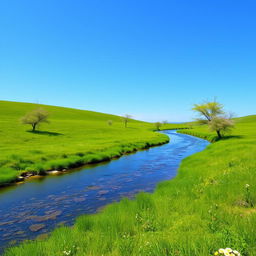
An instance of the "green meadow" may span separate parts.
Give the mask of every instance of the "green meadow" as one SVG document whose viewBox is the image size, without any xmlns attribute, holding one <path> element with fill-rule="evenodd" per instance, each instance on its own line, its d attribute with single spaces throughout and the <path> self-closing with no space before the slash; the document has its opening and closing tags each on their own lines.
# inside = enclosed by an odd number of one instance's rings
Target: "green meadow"
<svg viewBox="0 0 256 256">
<path fill-rule="evenodd" d="M 97 255 L 135 255 L 158 255 L 205 256 L 213 255 L 216 249 L 230 247 L 237 250 L 244 256 L 256 255 L 256 160 L 256 115 L 236 119 L 236 127 L 231 135 L 222 140 L 216 141 L 216 135 L 209 132 L 206 126 L 196 126 L 189 130 L 182 130 L 181 132 L 201 137 L 215 142 L 210 145 L 203 151 L 193 155 L 183 160 L 176 178 L 160 183 L 153 194 L 143 193 L 138 194 L 135 200 L 124 199 L 119 203 L 109 205 L 100 213 L 93 215 L 86 215 L 79 217 L 73 227 L 62 227 L 57 229 L 46 239 L 23 243 L 6 251 L 5 256 L 24 256 Z M 23 104 L 22 112 L 7 108 L 9 103 L 1 103 L 9 112 L 3 122 L 5 129 L 1 129 L 1 135 L 5 141 L 3 161 L 10 158 L 10 163 L 14 163 L 15 157 L 11 156 L 15 150 L 16 159 L 30 159 L 35 167 L 38 160 L 40 164 L 49 164 L 52 157 L 56 159 L 63 159 L 62 154 L 75 157 L 80 153 L 90 152 L 97 149 L 102 153 L 125 144 L 136 148 L 145 146 L 146 141 L 155 144 L 166 141 L 165 137 L 152 132 L 152 124 L 133 121 L 129 124 L 129 129 L 124 129 L 118 117 L 111 116 L 114 122 L 113 128 L 106 126 L 106 120 L 111 117 L 93 113 L 77 111 L 72 120 L 73 126 L 68 125 L 74 110 L 67 110 L 65 115 L 60 108 L 46 107 L 50 110 L 57 110 L 51 117 L 55 121 L 41 129 L 62 134 L 58 136 L 40 135 L 27 133 L 25 128 L 17 123 L 18 117 L 22 115 L 24 111 L 35 106 Z M 97 125 L 82 118 L 90 114 L 94 117 L 98 116 Z M 47 145 L 52 138 L 57 139 L 54 143 Z M 100 143 L 105 140 L 105 147 Z M 44 141 L 45 145 L 41 145 L 40 141 Z"/>
<path fill-rule="evenodd" d="M 81 110 L 59 107 L 41 105 L 35 104 L 0 101 L 0 185 L 4 185 L 16 180 L 19 175 L 25 172 L 44 175 L 48 170 L 61 170 L 67 168 L 72 168 L 86 164 L 109 160 L 114 157 L 140 149 L 168 142 L 168 137 L 152 131 L 156 128 L 153 124 L 134 120 L 130 120 L 126 129 L 121 117 L 113 115 Z M 21 124 L 20 119 L 27 113 L 42 106 L 49 114 L 49 124 L 42 124 L 37 132 L 31 133 L 31 126 L 27 125 Z M 110 119 L 112 121 L 112 125 L 107 124 Z"/>
</svg>

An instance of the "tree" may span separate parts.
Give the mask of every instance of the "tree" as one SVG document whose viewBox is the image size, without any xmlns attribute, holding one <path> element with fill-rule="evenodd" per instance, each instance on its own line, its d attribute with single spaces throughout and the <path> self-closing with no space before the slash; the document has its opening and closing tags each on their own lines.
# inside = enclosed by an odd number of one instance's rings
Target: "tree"
<svg viewBox="0 0 256 256">
<path fill-rule="evenodd" d="M 168 120 L 163 120 L 162 123 L 163 125 L 168 124 Z"/>
<path fill-rule="evenodd" d="M 216 131 L 218 136 L 218 138 L 220 138 L 225 134 L 231 132 L 231 130 L 234 126 L 234 125 L 233 121 L 229 118 L 224 117 L 220 116 L 221 117 L 214 117 L 209 123 L 209 127 L 211 131 Z"/>
<path fill-rule="evenodd" d="M 156 122 L 155 125 L 156 128 L 159 132 L 161 125 L 162 127 L 162 123 L 160 122 Z"/>
<path fill-rule="evenodd" d="M 109 126 L 112 126 L 113 122 L 112 120 L 108 120 L 107 123 Z"/>
<path fill-rule="evenodd" d="M 206 119 L 200 119 L 202 118 L 196 119 L 200 122 L 203 123 L 207 123 L 217 116 L 225 113 L 223 110 L 223 105 L 215 101 L 211 102 L 207 102 L 203 104 L 194 104 L 194 107 L 191 109 L 201 114 L 199 115 L 203 117 Z"/>
<path fill-rule="evenodd" d="M 131 119 L 132 116 L 127 114 L 123 116 L 123 121 L 126 129 L 129 119 Z"/>
<path fill-rule="evenodd" d="M 196 120 L 201 124 L 208 124 L 209 128 L 211 131 L 215 131 L 217 134 L 219 139 L 223 137 L 225 133 L 230 132 L 234 125 L 233 120 L 232 122 L 231 115 L 229 118 L 223 109 L 223 105 L 215 101 L 211 102 L 206 102 L 202 104 L 195 104 L 193 108 L 191 109 L 193 110 L 199 114 L 200 118 Z"/>
<path fill-rule="evenodd" d="M 32 126 L 32 131 L 34 132 L 39 124 L 42 123 L 48 123 L 49 121 L 47 119 L 49 115 L 47 111 L 42 108 L 38 108 L 26 114 L 25 116 L 21 118 L 21 122 L 24 124 L 28 124 Z"/>
</svg>

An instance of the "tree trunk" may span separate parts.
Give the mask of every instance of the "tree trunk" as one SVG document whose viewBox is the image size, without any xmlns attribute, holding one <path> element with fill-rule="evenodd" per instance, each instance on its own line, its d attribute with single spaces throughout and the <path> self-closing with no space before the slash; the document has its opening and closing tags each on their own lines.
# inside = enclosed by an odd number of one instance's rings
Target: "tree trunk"
<svg viewBox="0 0 256 256">
<path fill-rule="evenodd" d="M 34 133 L 36 126 L 36 124 L 32 124 L 32 130 Z"/>
<path fill-rule="evenodd" d="M 219 139 L 221 139 L 222 138 L 221 134 L 219 130 L 216 131 Z"/>
</svg>

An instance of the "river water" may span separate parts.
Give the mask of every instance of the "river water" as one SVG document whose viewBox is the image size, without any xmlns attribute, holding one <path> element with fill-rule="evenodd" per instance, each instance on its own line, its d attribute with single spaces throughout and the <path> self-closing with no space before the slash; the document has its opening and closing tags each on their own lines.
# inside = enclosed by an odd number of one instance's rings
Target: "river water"
<svg viewBox="0 0 256 256">
<path fill-rule="evenodd" d="M 115 201 L 119 201 L 124 197 L 133 198 L 135 194 L 141 191 L 152 192 L 158 183 L 165 180 L 172 179 L 175 175 L 182 159 L 190 155 L 203 150 L 210 143 L 199 138 L 183 134 L 179 134 L 172 130 L 162 132 L 170 136 L 170 142 L 164 145 L 137 152 L 106 163 L 91 165 L 60 175 L 48 176 L 38 179 L 32 179 L 21 185 L 16 185 L 6 188 L 0 190 L 0 254 L 6 247 L 16 245 L 24 240 L 33 239 L 40 236 L 44 236 L 58 226 L 63 225 L 72 225 L 76 217 L 83 214 L 95 213 L 108 204 Z"/>
</svg>

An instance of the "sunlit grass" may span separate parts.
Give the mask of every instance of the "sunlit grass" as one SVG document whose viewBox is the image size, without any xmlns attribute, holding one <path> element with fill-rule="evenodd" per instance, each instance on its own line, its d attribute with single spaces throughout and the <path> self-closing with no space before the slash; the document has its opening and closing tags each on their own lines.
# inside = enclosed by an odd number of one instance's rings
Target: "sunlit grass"
<svg viewBox="0 0 256 256">
<path fill-rule="evenodd" d="M 84 164 L 112 159 L 110 158 L 151 146 L 167 142 L 168 138 L 166 135 L 153 132 L 155 128 L 154 124 L 134 120 L 130 120 L 126 129 L 121 117 L 117 116 L 88 111 L 57 107 L 23 103 L 0 101 L 0 148 L 1 152 L 0 157 L 0 185 L 13 181 L 18 176 L 23 172 L 32 172 L 42 174 L 46 171 L 55 169 L 60 170 L 64 168 L 73 168 Z M 30 111 L 40 106 L 49 112 L 49 124 L 43 124 L 37 132 L 33 133 L 30 126 L 21 124 L 20 118 Z M 108 124 L 110 119 L 113 125 Z"/>
<path fill-rule="evenodd" d="M 56 229 L 49 238 L 43 241 L 37 241 L 25 243 L 6 252 L 6 256 L 42 256 L 65 255 L 64 250 L 72 255 L 160 255 L 203 256 L 212 255 L 220 248 L 231 248 L 240 252 L 242 256 L 251 256 L 255 253 L 256 229 L 256 174 L 255 170 L 256 162 L 256 135 L 255 131 L 256 121 L 256 115 L 237 120 L 236 128 L 231 136 L 224 140 L 216 142 L 210 145 L 203 151 L 187 158 L 181 164 L 177 177 L 172 180 L 160 183 L 154 194 L 140 193 L 135 200 L 124 199 L 120 202 L 108 206 L 101 213 L 94 215 L 85 215 L 78 218 L 73 228 L 65 227 Z M 183 130 L 183 132 L 191 133 L 211 139 L 214 134 L 209 133 L 207 127 L 196 127 L 191 130 Z"/>
</svg>

